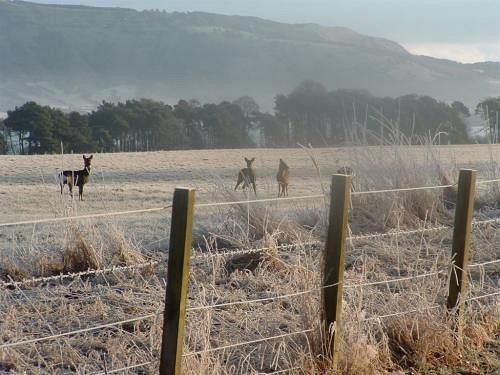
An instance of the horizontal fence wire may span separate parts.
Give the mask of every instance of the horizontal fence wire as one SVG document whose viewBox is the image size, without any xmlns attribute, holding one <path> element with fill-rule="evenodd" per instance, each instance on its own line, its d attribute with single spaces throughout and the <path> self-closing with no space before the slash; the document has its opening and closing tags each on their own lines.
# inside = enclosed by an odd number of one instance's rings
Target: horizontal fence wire
<svg viewBox="0 0 500 375">
<path fill-rule="evenodd" d="M 147 361 L 149 362 L 145 362 L 138 364 L 129 366 L 115 369 L 106 370 L 103 372 L 94 373 L 91 375 L 105 375 L 115 373 L 126 372 L 126 371 L 154 364 L 156 362 L 154 361 Z"/>
<path fill-rule="evenodd" d="M 368 321 L 382 319 L 391 317 L 408 315 L 420 312 L 436 309 L 443 306 L 437 305 L 432 305 L 434 306 L 413 309 L 401 312 L 394 313 L 383 315 L 379 315 L 375 316 L 365 319 L 360 321 Z M 500 294 L 500 290 L 489 294 L 472 297 L 465 299 L 465 302 L 468 302 L 486 298 L 495 296 Z"/>
<path fill-rule="evenodd" d="M 6 223 L 0 223 L 0 227 L 6 227 L 26 225 L 36 224 L 51 223 L 85 219 L 107 217 L 136 214 L 157 212 L 162 211 L 166 209 L 171 208 L 171 206 L 166 206 L 162 207 L 136 210 L 121 211 L 102 213 L 84 215 L 63 217 L 23 221 Z"/>
<path fill-rule="evenodd" d="M 487 184 L 498 182 L 500 182 L 500 179 L 493 179 L 489 180 L 481 180 L 476 182 L 476 185 Z"/>
<path fill-rule="evenodd" d="M 191 259 L 201 259 L 222 257 L 238 255 L 243 255 L 257 253 L 270 250 L 281 250 L 293 248 L 297 248 L 303 246 L 309 246 L 322 245 L 325 243 L 321 241 L 310 241 L 306 242 L 301 242 L 293 244 L 280 245 L 246 249 L 236 248 L 233 249 L 229 248 L 224 248 L 219 251 L 213 251 L 196 254 L 192 255 Z M 198 253 L 195 248 L 191 250 L 195 253 Z"/>
<path fill-rule="evenodd" d="M 421 229 L 408 230 L 396 231 L 384 233 L 373 233 L 364 235 L 360 235 L 348 236 L 346 240 L 353 240 L 353 241 L 357 240 L 372 239 L 376 238 L 393 237 L 405 235 L 409 235 L 413 234 L 429 232 L 440 231 L 453 229 L 453 226 L 434 226 L 436 227 L 420 228 Z"/>
<path fill-rule="evenodd" d="M 257 372 L 257 375 L 271 375 L 278 374 L 289 373 L 293 371 L 302 370 L 302 368 L 297 366 L 298 367 L 293 367 L 285 369 L 277 370 L 273 372 Z"/>
<path fill-rule="evenodd" d="M 260 298 L 251 300 L 239 301 L 223 303 L 211 305 L 200 306 L 188 308 L 185 310 L 189 312 L 195 311 L 199 311 L 211 309 L 215 309 L 225 307 L 241 305 L 258 303 L 274 301 L 313 293 L 323 289 L 329 288 L 340 284 L 336 283 L 327 286 L 319 287 L 303 291 L 288 294 L 269 297 Z"/>
<path fill-rule="evenodd" d="M 469 264 L 468 268 L 475 267 L 483 267 L 488 265 L 495 264 L 500 262 L 500 259 L 496 259 L 494 260 L 488 261 L 480 263 Z"/>
<path fill-rule="evenodd" d="M 81 277 L 106 274 L 116 272 L 133 270 L 140 269 L 148 267 L 152 267 L 160 263 L 157 261 L 152 261 L 150 262 L 143 263 L 127 266 L 118 266 L 109 268 L 97 269 L 90 269 L 90 270 L 73 273 L 68 273 L 51 276 L 34 278 L 28 279 L 24 279 L 19 281 L 15 281 L 5 282 L 0 280 L 0 287 L 16 287 L 46 282 L 55 281 L 61 281 L 65 279 L 72 279 L 76 278 Z"/>
<path fill-rule="evenodd" d="M 413 309 L 405 311 L 388 314 L 375 316 L 361 320 L 362 322 L 376 320 L 382 319 L 399 316 L 410 315 L 415 313 L 427 311 L 439 308 L 442 306 L 438 305 L 432 305 L 434 306 L 419 308 Z"/>
<path fill-rule="evenodd" d="M 261 298 L 249 300 L 229 302 L 217 304 L 192 307 L 189 307 L 185 310 L 188 312 L 199 311 L 233 306 L 251 304 L 275 301 L 303 295 L 312 294 L 322 290 L 330 288 L 339 285 L 338 283 L 317 287 L 310 289 L 293 293 Z M 372 282 L 351 284 L 344 285 L 344 288 L 357 288 L 376 285 L 396 283 L 404 281 L 419 279 L 446 273 L 443 271 L 437 271 L 433 272 L 412 276 L 390 279 Z"/>
<path fill-rule="evenodd" d="M 427 186 L 417 187 L 401 188 L 387 189 L 375 190 L 357 191 L 353 191 L 351 194 L 352 196 L 361 195 L 375 194 L 388 193 L 402 192 L 415 191 L 424 190 L 441 189 L 450 188 L 458 185 L 456 184 L 450 184 L 446 185 L 441 185 Z"/>
<path fill-rule="evenodd" d="M 0 223 L 0 227 L 6 227 L 20 225 L 57 222 L 64 221 L 103 217 L 110 216 L 126 215 L 161 211 L 172 207 L 168 206 L 137 210 L 121 211 L 97 214 L 92 214 L 79 216 L 58 218 L 52 218 L 33 220 L 5 223 Z M 316 194 L 318 195 L 313 195 L 290 197 L 280 197 L 260 199 L 219 202 L 199 203 L 195 204 L 195 207 L 212 207 L 233 205 L 246 204 L 300 200 L 327 198 L 328 194 Z M 362 195 L 388 193 L 414 191 L 436 189 L 442 189 L 457 186 L 457 184 L 449 184 L 447 185 L 442 185 L 415 187 L 374 190 L 358 191 L 352 191 L 351 196 Z M 500 179 L 494 179 L 492 180 L 487 180 L 479 181 L 475 184 L 486 184 L 500 181 Z"/>
<path fill-rule="evenodd" d="M 391 279 L 372 282 L 363 283 L 349 284 L 345 285 L 344 288 L 356 288 L 370 286 L 385 284 L 397 283 L 399 282 L 418 279 L 437 275 L 442 274 L 446 272 L 441 270 L 442 271 L 438 271 L 422 274 L 417 275 Z"/>
<path fill-rule="evenodd" d="M 199 203 L 195 204 L 195 206 L 200 208 L 224 206 L 233 205 L 261 203 L 268 202 L 274 202 L 289 201 L 298 200 L 317 199 L 327 197 L 323 194 L 318 194 L 316 195 L 299 196 L 291 197 L 279 197 L 259 199 L 232 201 L 221 202 Z"/>
<path fill-rule="evenodd" d="M 127 319 L 119 321 L 81 329 L 40 337 L 26 340 L 7 343 L 0 345 L 0 349 L 10 348 L 22 345 L 32 344 L 55 339 L 94 331 L 107 328 L 116 328 L 122 324 L 145 320 L 156 317 L 162 313 L 154 313 Z"/>
<path fill-rule="evenodd" d="M 184 354 L 183 353 L 183 357 L 187 357 L 224 350 L 243 346 L 258 343 L 265 342 L 287 337 L 313 332 L 313 329 L 308 329 L 304 330 L 294 332 L 278 335 L 242 342 L 227 345 L 208 349 L 191 352 Z"/>
<path fill-rule="evenodd" d="M 473 227 L 474 226 L 478 226 L 491 224 L 496 223 L 500 223 L 500 218 L 491 218 L 493 219 L 482 220 L 478 221 L 476 220 L 472 222 Z"/>
<path fill-rule="evenodd" d="M 465 299 L 465 302 L 473 301 L 485 298 L 492 297 L 498 295 L 500 295 L 500 291 L 498 291 L 488 294 L 477 296 L 472 297 Z"/>
</svg>

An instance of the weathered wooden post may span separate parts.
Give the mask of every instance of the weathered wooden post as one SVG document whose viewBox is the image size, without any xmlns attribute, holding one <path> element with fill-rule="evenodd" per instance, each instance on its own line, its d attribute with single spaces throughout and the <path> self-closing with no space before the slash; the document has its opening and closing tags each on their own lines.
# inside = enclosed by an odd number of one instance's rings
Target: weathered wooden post
<svg viewBox="0 0 500 375">
<path fill-rule="evenodd" d="M 345 261 L 345 248 L 347 233 L 348 215 L 352 183 L 350 175 L 343 175 L 337 174 L 332 176 L 328 233 L 324 253 L 323 287 L 323 315 L 326 343 L 326 352 L 330 357 L 333 363 L 335 369 L 337 366 L 340 347 L 341 333 L 341 318 L 342 306 L 343 284 Z"/>
<path fill-rule="evenodd" d="M 191 252 L 195 189 L 176 188 L 174 192 L 168 260 L 167 280 L 165 306 L 160 364 L 160 375 L 181 375 L 182 357 L 188 287 Z"/>
<path fill-rule="evenodd" d="M 460 334 L 463 326 L 464 297 L 466 292 L 468 271 L 469 253 L 474 205 L 476 181 L 476 170 L 460 170 L 459 177 L 457 198 L 453 232 L 452 249 L 452 269 L 450 275 L 449 286 L 449 290 L 447 302 L 447 308 L 451 310 L 456 308 L 458 321 L 457 327 Z"/>
</svg>

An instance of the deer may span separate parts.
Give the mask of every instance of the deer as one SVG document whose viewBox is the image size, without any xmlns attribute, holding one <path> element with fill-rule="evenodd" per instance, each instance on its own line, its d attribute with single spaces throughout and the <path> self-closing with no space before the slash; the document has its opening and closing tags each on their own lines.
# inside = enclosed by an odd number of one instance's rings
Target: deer
<svg viewBox="0 0 500 375">
<path fill-rule="evenodd" d="M 236 191 L 239 185 L 243 182 L 243 187 L 242 185 L 243 190 L 246 190 L 250 185 L 251 184 L 253 188 L 255 195 L 257 195 L 256 192 L 256 185 L 255 183 L 256 177 L 254 169 L 252 168 L 252 164 L 256 158 L 248 159 L 245 156 L 245 162 L 246 160 L 247 167 L 240 170 L 238 174 L 237 181 L 236 185 L 234 189 Z"/>
<path fill-rule="evenodd" d="M 67 183 L 71 197 L 73 197 L 73 186 L 78 186 L 79 190 L 79 200 L 83 200 L 83 189 L 84 185 L 88 182 L 90 174 L 91 162 L 93 155 L 87 156 L 83 155 L 84 164 L 84 168 L 81 170 L 71 171 L 73 170 L 66 170 L 59 173 L 59 179 L 61 191 L 62 196 L 64 185 Z"/>
<path fill-rule="evenodd" d="M 348 175 L 352 176 L 351 187 L 352 190 L 354 190 L 354 182 L 355 174 L 353 169 L 347 166 L 344 166 L 340 168 L 335 172 L 338 174 Z"/>
<path fill-rule="evenodd" d="M 344 166 L 340 168 L 335 172 L 338 174 L 350 175 L 354 177 L 355 174 L 354 173 L 353 169 L 347 166 Z"/>
<path fill-rule="evenodd" d="M 290 170 L 287 164 L 280 157 L 277 176 L 276 176 L 278 184 L 278 198 L 288 196 L 288 187 L 290 174 Z"/>
</svg>

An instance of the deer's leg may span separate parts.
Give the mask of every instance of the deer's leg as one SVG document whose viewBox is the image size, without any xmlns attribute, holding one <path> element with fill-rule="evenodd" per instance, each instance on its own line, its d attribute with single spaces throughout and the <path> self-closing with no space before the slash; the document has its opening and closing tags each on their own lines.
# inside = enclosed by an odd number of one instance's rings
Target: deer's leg
<svg viewBox="0 0 500 375">
<path fill-rule="evenodd" d="M 239 173 L 238 176 L 237 182 L 235 187 L 234 190 L 236 191 L 238 187 L 243 181 L 243 177 L 241 173 Z"/>
<path fill-rule="evenodd" d="M 82 202 L 83 200 L 83 185 L 80 185 L 79 188 L 79 198 Z"/>
<path fill-rule="evenodd" d="M 254 192 L 254 194 L 257 195 L 256 192 L 256 185 L 254 181 L 251 182 Z"/>
</svg>

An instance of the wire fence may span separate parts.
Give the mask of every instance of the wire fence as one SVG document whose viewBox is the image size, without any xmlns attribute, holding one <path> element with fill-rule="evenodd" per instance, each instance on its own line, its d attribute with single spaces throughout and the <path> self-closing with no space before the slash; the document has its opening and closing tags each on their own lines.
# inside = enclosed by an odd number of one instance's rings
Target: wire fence
<svg viewBox="0 0 500 375">
<path fill-rule="evenodd" d="M 307 329 L 298 331 L 278 335 L 242 342 L 221 346 L 214 348 L 207 349 L 186 353 L 182 357 L 187 357 L 219 351 L 224 350 L 235 348 L 252 344 L 260 343 L 278 339 L 286 338 L 287 337 L 310 333 L 314 331 L 313 329 Z"/>
<path fill-rule="evenodd" d="M 110 328 L 119 329 L 125 324 L 154 318 L 163 315 L 162 311 L 85 328 L 17 341 L 0 344 L 0 349 L 7 349 L 25 345 L 30 345 L 74 335 L 82 334 Z M 159 261 L 150 261 L 145 263 L 127 266 L 115 267 L 71 273 L 6 282 L 0 281 L 0 287 L 19 287 L 27 285 L 109 273 L 134 270 L 159 265 Z M 241 301 L 226 302 L 188 307 L 186 312 L 196 312 L 253 304 L 260 304 L 317 293 L 322 290 L 338 286 L 340 282 L 296 292 Z M 193 250 L 192 260 L 256 253 L 271 250 L 282 250 L 306 246 L 324 245 L 322 241 L 313 240 L 292 244 L 286 244 L 249 249 L 224 249 L 202 253 Z M 173 206 L 160 207 L 138 210 L 120 211 L 105 213 L 4 223 L 0 223 L 0 227 L 9 227 L 21 225 L 48 223 L 125 215 L 160 212 Z M 188 352 L 183 354 L 184 358 L 237 348 L 244 346 L 304 335 L 314 332 L 314 329 L 310 328 L 241 342 Z M 412 235 L 454 229 L 449 226 L 436 226 L 407 230 L 398 230 L 386 233 L 374 233 L 348 236 L 347 240 L 352 241 Z M 305 200 L 327 198 L 326 194 L 292 197 L 248 200 L 224 202 L 201 203 L 194 207 L 203 208 L 270 202 Z M 357 283 L 342 285 L 347 289 L 405 282 L 445 274 L 445 269 L 432 272 L 384 280 Z M 457 184 L 362 191 L 351 193 L 354 196 L 451 188 Z M 408 315 L 444 307 L 440 305 L 431 306 L 375 316 L 364 319 L 362 321 L 380 320 L 392 317 Z M 117 373 L 155 364 L 155 360 L 141 363 L 97 373 L 102 374 Z M 500 295 L 500 290 L 487 294 L 466 298 L 465 303 L 493 297 Z M 478 226 L 499 223 L 500 217 L 473 221 L 472 226 Z M 500 261 L 497 259 L 469 265 L 470 268 L 492 265 Z M 480 181 L 476 184 L 488 184 L 500 181 L 498 179 Z M 295 370 L 295 368 L 274 371 L 276 374 Z"/>
<path fill-rule="evenodd" d="M 149 262 L 126 266 L 121 266 L 83 271 L 74 273 L 64 273 L 56 275 L 43 277 L 32 277 L 34 278 L 5 282 L 0 279 L 0 287 L 12 287 L 56 281 L 61 281 L 67 279 L 118 272 L 145 268 L 158 265 L 160 261 L 151 261 Z M 201 253 L 195 248 L 192 249 L 193 253 L 191 260 L 200 260 L 212 258 L 222 258 L 232 256 L 249 255 L 267 251 L 293 249 L 310 246 L 323 246 L 325 242 L 317 240 L 310 241 L 254 248 L 227 248 L 217 249 Z M 433 227 L 421 228 L 413 230 L 407 230 L 393 231 L 385 233 L 375 233 L 359 235 L 351 235 L 346 238 L 350 241 L 358 241 L 381 238 L 402 237 L 417 234 L 422 234 L 430 232 L 435 232 L 454 229 L 450 226 L 437 226 Z M 486 225 L 500 222 L 500 218 L 478 221 L 474 221 L 472 225 L 477 226 Z M 495 260 L 479 264 L 473 264 L 469 267 L 483 266 L 499 262 Z"/>
<path fill-rule="evenodd" d="M 153 318 L 159 314 L 148 314 L 141 316 L 135 317 L 119 321 L 108 323 L 86 328 L 45 336 L 26 340 L 18 341 L 7 343 L 0 345 L 0 349 L 5 349 L 23 345 L 33 344 L 41 342 L 79 334 L 86 333 L 103 329 L 110 328 L 119 329 L 119 326 L 125 324 Z"/>
<path fill-rule="evenodd" d="M 54 218 L 48 218 L 14 222 L 0 223 L 0 227 L 6 227 L 47 223 L 51 223 L 68 221 L 117 216 L 159 212 L 171 208 L 171 204 L 166 206 L 149 208 L 145 209 L 121 211 L 74 216 Z M 245 204 L 251 204 L 272 202 L 291 201 L 303 200 L 324 199 L 328 197 L 328 194 L 317 194 L 315 195 L 310 195 L 290 197 L 279 197 L 259 199 L 251 199 L 235 201 L 218 202 L 198 203 L 194 207 L 203 208 L 238 205 Z M 457 186 L 457 184 L 450 184 L 446 185 L 441 185 L 401 188 L 393 188 L 376 190 L 352 191 L 351 196 L 374 194 L 391 193 L 416 191 L 451 188 Z M 496 182 L 500 182 L 500 179 L 477 181 L 476 184 L 488 184 Z"/>
</svg>

